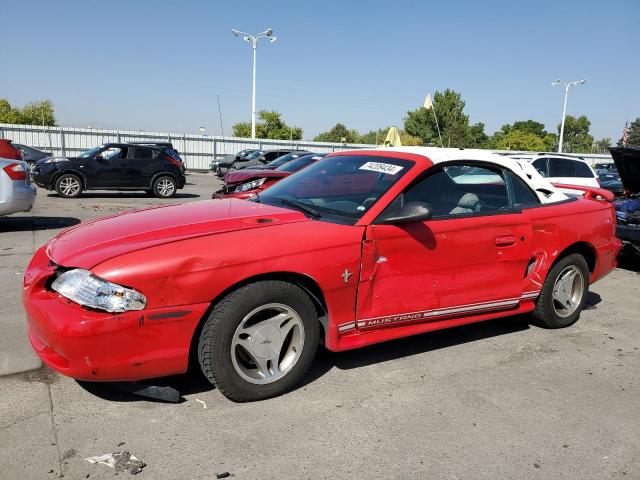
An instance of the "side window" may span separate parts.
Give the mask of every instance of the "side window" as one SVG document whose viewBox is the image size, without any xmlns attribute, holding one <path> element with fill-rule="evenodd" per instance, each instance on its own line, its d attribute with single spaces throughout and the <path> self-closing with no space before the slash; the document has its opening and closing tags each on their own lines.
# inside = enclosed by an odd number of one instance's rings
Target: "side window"
<svg viewBox="0 0 640 480">
<path fill-rule="evenodd" d="M 550 158 L 549 163 L 550 177 L 576 177 L 576 162 L 572 160 L 561 158 Z"/>
<path fill-rule="evenodd" d="M 507 170 L 507 176 L 511 185 L 514 199 L 514 207 L 524 207 L 538 205 L 541 203 L 535 193 L 527 186 L 523 180 L 513 173 Z"/>
<path fill-rule="evenodd" d="M 126 149 L 118 147 L 111 147 L 102 151 L 99 156 L 106 160 L 111 160 L 122 159 L 126 158 Z"/>
<path fill-rule="evenodd" d="M 458 165 L 440 168 L 430 175 L 412 186 L 393 202 L 390 206 L 400 207 L 408 202 L 422 202 L 428 204 L 432 210 L 434 218 L 474 214 L 484 214 L 498 212 L 509 208 L 509 199 L 503 175 L 502 170 L 471 165 L 458 164 Z"/>
<path fill-rule="evenodd" d="M 575 165 L 576 177 L 592 178 L 595 176 L 594 175 L 591 170 L 587 164 L 581 161 L 575 161 Z"/>
<path fill-rule="evenodd" d="M 547 159 L 545 158 L 540 158 L 533 162 L 533 165 L 535 169 L 539 172 L 541 176 L 546 177 L 544 178 L 549 177 L 549 175 L 547 163 Z"/>
<path fill-rule="evenodd" d="M 149 148 L 140 147 L 136 147 L 134 150 L 133 160 L 145 160 L 152 159 L 153 157 L 153 150 Z"/>
</svg>

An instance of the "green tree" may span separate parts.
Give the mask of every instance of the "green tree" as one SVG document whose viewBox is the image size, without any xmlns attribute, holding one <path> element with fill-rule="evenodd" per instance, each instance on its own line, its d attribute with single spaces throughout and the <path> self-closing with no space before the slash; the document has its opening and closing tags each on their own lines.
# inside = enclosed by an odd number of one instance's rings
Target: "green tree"
<svg viewBox="0 0 640 480">
<path fill-rule="evenodd" d="M 357 143 L 366 144 L 379 145 L 383 142 L 387 135 L 390 127 L 383 128 L 376 130 L 372 130 L 359 136 Z"/>
<path fill-rule="evenodd" d="M 355 130 L 349 129 L 342 123 L 338 123 L 328 131 L 321 133 L 314 138 L 314 141 L 323 142 L 346 143 L 365 143 L 359 141 L 360 137 L 359 133 Z"/>
<path fill-rule="evenodd" d="M 1 97 L 0 102 L 0 123 L 26 124 L 33 125 L 37 125 L 56 126 L 56 121 L 52 102 L 49 100 L 38 101 L 29 103 L 21 109 L 20 108 L 12 107 L 7 99 Z"/>
<path fill-rule="evenodd" d="M 574 117 L 568 114 L 565 119 L 565 124 L 563 144 L 563 151 L 569 153 L 590 153 L 595 139 L 589 134 L 590 126 L 590 122 L 586 116 Z M 562 124 L 558 124 L 557 128 L 559 133 Z"/>
<path fill-rule="evenodd" d="M 259 112 L 258 116 L 260 121 L 256 122 L 256 137 L 265 139 L 302 140 L 302 129 L 299 127 L 291 127 L 282 121 L 280 112 L 273 111 L 268 111 L 264 110 Z M 247 138 L 251 136 L 251 124 L 247 122 L 241 122 L 233 125 L 234 136 Z"/>
<path fill-rule="evenodd" d="M 528 131 L 513 129 L 508 132 L 508 133 L 500 135 L 499 138 L 494 141 L 494 148 L 500 150 L 540 151 L 546 151 L 546 145 L 543 138 L 535 134 Z"/>
<path fill-rule="evenodd" d="M 544 151 L 557 150 L 557 136 L 546 131 L 544 124 L 533 120 L 526 120 L 524 121 L 517 121 L 512 124 L 505 124 L 496 132 L 492 136 L 487 143 L 490 148 L 502 150 Z"/>
<path fill-rule="evenodd" d="M 458 92 L 446 88 L 443 93 L 436 91 L 433 97 L 433 110 L 428 110 L 422 107 L 416 110 L 407 112 L 404 122 L 404 131 L 413 136 L 420 138 L 425 145 L 439 145 L 438 132 L 434 115 L 434 109 L 437 116 L 444 146 L 456 147 L 477 148 L 482 148 L 488 139 L 484 131 L 484 124 L 480 123 L 469 125 L 469 116 L 463 113 L 465 103 Z"/>
<path fill-rule="evenodd" d="M 628 133 L 627 146 L 633 146 L 640 147 L 640 117 L 631 123 L 628 129 Z M 618 146 L 622 146 L 622 138 L 620 138 L 618 142 Z"/>
<path fill-rule="evenodd" d="M 594 153 L 608 153 L 608 149 L 611 145 L 611 138 L 608 138 L 608 137 L 594 142 Z"/>
</svg>

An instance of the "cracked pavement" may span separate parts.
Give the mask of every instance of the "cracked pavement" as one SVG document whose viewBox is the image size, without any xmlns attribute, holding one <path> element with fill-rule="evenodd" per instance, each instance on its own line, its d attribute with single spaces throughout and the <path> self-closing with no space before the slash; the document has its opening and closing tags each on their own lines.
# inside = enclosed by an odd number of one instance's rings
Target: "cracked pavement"
<svg viewBox="0 0 640 480">
<path fill-rule="evenodd" d="M 360 478 L 501 479 L 640 479 L 640 259 L 631 260 L 592 287 L 588 308 L 575 326 L 554 332 L 529 325 L 526 317 L 512 317 L 404 339 L 340 354 L 321 351 L 303 386 L 282 397 L 250 404 L 233 404 L 195 373 L 161 380 L 181 390 L 184 400 L 177 405 L 152 402 L 103 385 L 76 382 L 42 367 L 27 343 L 20 297 L 21 275 L 33 251 L 61 229 L 79 221 L 163 201 L 135 193 L 93 193 L 76 200 L 64 200 L 41 190 L 32 213 L 0 219 L 0 329 L 0 479 L 114 478 L 115 472 L 106 466 L 87 463 L 85 457 L 126 450 L 147 463 L 140 478 L 210 479 L 226 471 L 238 479 Z M 179 202 L 207 199 L 220 182 L 210 175 L 193 174 Z"/>
</svg>

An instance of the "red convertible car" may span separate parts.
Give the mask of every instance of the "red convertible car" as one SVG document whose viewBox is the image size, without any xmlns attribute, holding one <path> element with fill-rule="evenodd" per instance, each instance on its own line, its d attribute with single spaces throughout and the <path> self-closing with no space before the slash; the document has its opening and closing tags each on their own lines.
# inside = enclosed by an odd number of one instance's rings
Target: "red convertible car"
<svg viewBox="0 0 640 480">
<path fill-rule="evenodd" d="M 409 147 L 338 152 L 281 181 L 250 201 L 234 199 L 213 200 L 135 211 L 88 222 L 65 231 L 37 251 L 25 273 L 23 299 L 28 318 L 28 334 L 34 350 L 47 365 L 65 375 L 89 381 L 131 381 L 186 372 L 192 352 L 205 375 L 228 397 L 238 402 L 264 399 L 292 389 L 306 373 L 320 344 L 333 351 L 352 349 L 401 337 L 516 314 L 531 313 L 535 321 L 549 328 L 567 327 L 577 320 L 586 301 L 589 285 L 613 270 L 621 243 L 615 236 L 615 215 L 610 192 L 583 186 L 584 196 L 568 196 L 558 191 L 526 163 L 483 151 Z"/>
</svg>

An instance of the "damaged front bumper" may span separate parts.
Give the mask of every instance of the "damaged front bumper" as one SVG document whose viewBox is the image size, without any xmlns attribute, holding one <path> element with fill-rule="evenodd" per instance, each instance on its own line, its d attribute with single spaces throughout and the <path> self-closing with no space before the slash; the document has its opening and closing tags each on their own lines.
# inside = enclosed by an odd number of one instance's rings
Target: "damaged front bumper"
<svg viewBox="0 0 640 480">
<path fill-rule="evenodd" d="M 28 322 L 28 336 L 34 351 L 46 365 L 62 374 L 79 380 L 98 381 L 132 381 L 183 373 L 187 370 L 192 337 L 196 328 L 208 307 L 209 303 L 132 311 L 115 314 L 85 308 L 63 297 L 50 289 L 49 283 L 56 270 L 42 248 L 37 252 L 24 275 L 23 302 Z"/>
</svg>

